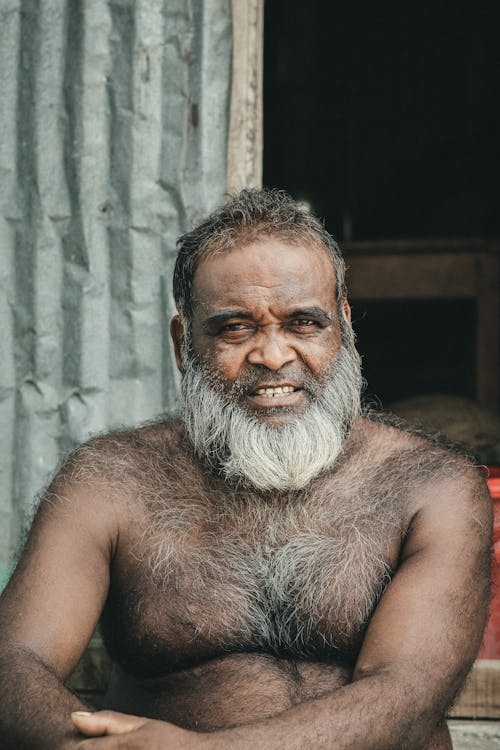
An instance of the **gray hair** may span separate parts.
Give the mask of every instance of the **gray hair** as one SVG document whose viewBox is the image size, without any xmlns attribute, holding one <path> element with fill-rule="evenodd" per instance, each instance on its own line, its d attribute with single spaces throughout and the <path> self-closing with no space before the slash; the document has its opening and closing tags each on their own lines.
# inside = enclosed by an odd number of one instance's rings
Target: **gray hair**
<svg viewBox="0 0 500 750">
<path fill-rule="evenodd" d="M 269 237 L 276 237 L 295 245 L 305 243 L 324 249 L 332 261 L 336 282 L 336 299 L 339 306 L 346 299 L 345 274 L 345 263 L 337 244 L 318 219 L 302 204 L 298 203 L 282 190 L 272 189 L 244 189 L 238 194 L 230 198 L 226 204 L 216 210 L 194 229 L 180 237 L 177 243 L 178 253 L 173 278 L 173 293 L 178 311 L 188 322 L 192 320 L 192 289 L 195 272 L 201 260 L 210 255 L 229 251 L 238 245 L 247 244 Z"/>
</svg>

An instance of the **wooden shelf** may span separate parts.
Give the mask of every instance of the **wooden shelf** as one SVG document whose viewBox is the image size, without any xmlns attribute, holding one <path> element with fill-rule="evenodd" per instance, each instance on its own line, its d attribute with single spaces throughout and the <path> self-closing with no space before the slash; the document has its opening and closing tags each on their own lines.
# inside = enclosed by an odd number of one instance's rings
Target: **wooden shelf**
<svg viewBox="0 0 500 750">
<path fill-rule="evenodd" d="M 476 391 L 475 398 L 479 405 L 496 411 L 499 407 L 499 386 L 498 379 L 500 339 L 500 248 L 499 243 L 476 239 L 438 239 L 349 242 L 342 245 L 348 268 L 347 280 L 350 299 L 367 301 L 388 300 L 470 299 L 476 302 Z"/>
</svg>

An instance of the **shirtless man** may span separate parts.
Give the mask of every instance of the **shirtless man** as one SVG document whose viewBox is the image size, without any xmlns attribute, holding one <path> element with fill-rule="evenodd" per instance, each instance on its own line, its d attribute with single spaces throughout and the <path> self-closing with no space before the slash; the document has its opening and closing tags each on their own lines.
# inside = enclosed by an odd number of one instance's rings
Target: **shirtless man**
<svg viewBox="0 0 500 750">
<path fill-rule="evenodd" d="M 170 326 L 182 379 L 180 414 L 137 429 L 94 438 L 74 452 L 56 475 L 40 505 L 21 561 L 3 596 L 0 609 L 0 738 L 2 748 L 158 749 L 343 748 L 451 748 L 444 716 L 470 669 L 480 643 L 487 608 L 491 509 L 485 483 L 474 465 L 430 441 L 359 413 L 360 372 L 344 285 L 344 266 L 337 247 L 318 221 L 281 192 L 245 191 L 180 240 L 174 285 L 178 311 Z M 86 706 L 64 687 L 99 620 L 114 666 L 103 712 L 85 714 Z"/>
</svg>

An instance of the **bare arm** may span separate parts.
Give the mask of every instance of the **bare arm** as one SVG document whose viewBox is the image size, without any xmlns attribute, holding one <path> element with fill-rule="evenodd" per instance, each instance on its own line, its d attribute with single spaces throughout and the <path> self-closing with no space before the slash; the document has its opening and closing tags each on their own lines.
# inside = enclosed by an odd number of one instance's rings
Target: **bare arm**
<svg viewBox="0 0 500 750">
<path fill-rule="evenodd" d="M 21 560 L 0 601 L 0 744 L 2 748 L 53 750 L 77 746 L 76 734 L 70 720 L 70 711 L 86 708 L 63 684 L 74 669 L 96 626 L 108 589 L 110 563 L 116 531 L 113 513 L 96 491 L 83 484 L 73 485 L 59 478 L 39 508 Z"/>
<path fill-rule="evenodd" d="M 139 719 L 135 729 L 127 716 L 105 712 L 76 720 L 78 725 L 88 736 L 108 733 L 110 738 L 82 741 L 81 748 L 103 747 L 165 748 L 174 747 L 249 750 L 257 747 L 269 750 L 301 750 L 305 748 L 345 750 L 392 750 L 426 748 L 468 673 L 479 647 L 485 620 L 489 586 L 489 554 L 491 538 L 491 502 L 483 483 L 470 468 L 456 481 L 441 482 L 440 486 L 429 488 L 415 514 L 405 545 L 400 567 L 371 620 L 355 670 L 352 683 L 326 696 L 306 702 L 271 718 L 250 725 L 215 732 L 208 735 L 184 734 L 180 744 L 172 725 Z M 125 742 L 123 732 L 130 734 L 130 745 Z"/>
<path fill-rule="evenodd" d="M 491 501 L 483 482 L 470 473 L 456 481 L 443 483 L 439 489 L 428 492 L 416 514 L 406 542 L 400 568 L 379 604 L 368 629 L 351 684 L 328 696 L 308 702 L 251 727 L 228 730 L 219 734 L 217 748 L 319 748 L 382 750 L 409 748 L 424 748 L 462 685 L 479 648 L 485 622 L 489 588 L 489 567 L 491 536 Z"/>
</svg>

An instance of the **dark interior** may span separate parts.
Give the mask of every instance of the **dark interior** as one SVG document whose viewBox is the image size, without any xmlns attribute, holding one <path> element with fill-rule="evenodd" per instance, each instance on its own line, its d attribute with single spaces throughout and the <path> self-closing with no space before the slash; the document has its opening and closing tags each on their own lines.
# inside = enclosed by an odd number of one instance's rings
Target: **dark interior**
<svg viewBox="0 0 500 750">
<path fill-rule="evenodd" d="M 353 303 L 352 309 L 354 326 L 358 337 L 358 348 L 363 353 L 364 375 L 369 385 L 367 396 L 376 397 L 384 404 L 418 395 L 443 393 L 474 398 L 475 388 L 474 358 L 475 338 L 475 304 L 470 300 L 384 301 L 360 301 Z"/>
<path fill-rule="evenodd" d="M 335 3 L 319 0 L 313 4 L 291 0 L 273 0 L 265 4 L 264 113 L 264 185 L 286 188 L 294 197 L 308 202 L 325 221 L 327 228 L 339 241 L 405 238 L 498 238 L 500 217 L 498 209 L 500 108 L 498 30 L 500 26 L 500 3 L 491 1 L 402 3 L 394 1 Z M 474 303 L 464 300 L 354 301 L 354 319 L 370 391 L 386 403 L 403 397 L 435 392 L 474 396 Z"/>
</svg>

